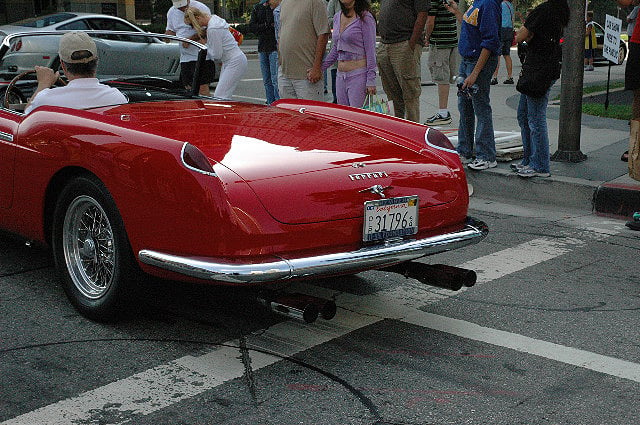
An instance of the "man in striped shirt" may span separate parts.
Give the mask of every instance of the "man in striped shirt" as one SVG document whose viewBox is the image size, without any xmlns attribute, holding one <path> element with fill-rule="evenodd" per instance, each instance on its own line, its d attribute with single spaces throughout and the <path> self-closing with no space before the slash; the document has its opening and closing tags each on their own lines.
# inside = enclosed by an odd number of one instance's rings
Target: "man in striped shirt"
<svg viewBox="0 0 640 425">
<path fill-rule="evenodd" d="M 436 113 L 425 121 L 426 125 L 434 126 L 439 125 L 448 125 L 452 122 L 451 115 L 448 109 L 448 101 L 450 84 L 457 73 L 457 47 L 458 41 L 456 19 L 455 15 L 446 9 L 442 0 L 431 0 L 431 6 L 426 25 L 426 43 L 429 49 L 428 65 L 433 82 L 437 84 L 439 109 Z"/>
</svg>

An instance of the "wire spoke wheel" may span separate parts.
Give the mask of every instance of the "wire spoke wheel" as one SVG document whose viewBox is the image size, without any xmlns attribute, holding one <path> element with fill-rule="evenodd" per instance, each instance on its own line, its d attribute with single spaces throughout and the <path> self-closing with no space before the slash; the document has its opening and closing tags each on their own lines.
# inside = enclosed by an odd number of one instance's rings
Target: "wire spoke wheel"
<svg viewBox="0 0 640 425">
<path fill-rule="evenodd" d="M 103 296 L 109 289 L 113 283 L 116 258 L 114 235 L 111 224 L 106 213 L 98 202 L 90 196 L 82 195 L 74 199 L 68 207 L 63 223 L 62 242 L 65 261 L 71 278 L 78 291 L 85 297 L 89 299 L 97 299 Z"/>
</svg>

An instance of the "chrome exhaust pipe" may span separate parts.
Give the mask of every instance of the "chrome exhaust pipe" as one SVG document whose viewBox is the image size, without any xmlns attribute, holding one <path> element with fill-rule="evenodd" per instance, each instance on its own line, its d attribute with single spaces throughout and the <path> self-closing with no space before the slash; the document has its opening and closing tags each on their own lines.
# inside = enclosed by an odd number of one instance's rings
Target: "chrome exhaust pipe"
<svg viewBox="0 0 640 425">
<path fill-rule="evenodd" d="M 263 291 L 257 295 L 258 302 L 266 307 L 272 312 L 309 323 L 313 323 L 320 315 L 324 320 L 329 320 L 335 317 L 337 309 L 335 302 L 303 294 L 268 291 Z"/>
<path fill-rule="evenodd" d="M 330 320 L 334 318 L 337 312 L 337 307 L 334 301 L 326 299 L 316 297 L 304 294 L 294 293 L 296 294 L 289 294 L 297 297 L 302 300 L 306 300 L 308 303 L 313 304 L 318 308 L 320 317 L 321 317 L 325 320 Z"/>
<path fill-rule="evenodd" d="M 379 270 L 401 274 L 408 278 L 412 278 L 429 285 L 456 291 L 460 290 L 463 286 L 468 287 L 472 287 L 476 283 L 477 275 L 475 271 L 442 264 L 429 265 L 417 262 L 406 262 L 391 266 Z"/>
</svg>

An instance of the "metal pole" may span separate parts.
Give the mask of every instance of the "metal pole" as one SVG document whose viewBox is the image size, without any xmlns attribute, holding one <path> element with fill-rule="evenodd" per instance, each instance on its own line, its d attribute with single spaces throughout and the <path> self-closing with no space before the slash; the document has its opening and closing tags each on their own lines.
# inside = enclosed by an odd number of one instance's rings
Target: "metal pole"
<svg viewBox="0 0 640 425">
<path fill-rule="evenodd" d="M 608 63 L 608 72 L 606 88 L 606 94 L 604 107 L 606 111 L 607 110 L 609 106 L 609 97 L 610 89 L 611 69 L 612 63 L 610 60 Z"/>
<path fill-rule="evenodd" d="M 560 124 L 558 140 L 558 149 L 551 157 L 551 161 L 568 162 L 582 162 L 588 157 L 580 151 L 580 140 L 584 70 L 583 66 L 584 50 L 585 24 L 584 20 L 585 14 L 585 3 L 581 1 L 569 1 L 571 13 L 569 23 L 564 32 L 563 54 L 560 105 Z"/>
</svg>

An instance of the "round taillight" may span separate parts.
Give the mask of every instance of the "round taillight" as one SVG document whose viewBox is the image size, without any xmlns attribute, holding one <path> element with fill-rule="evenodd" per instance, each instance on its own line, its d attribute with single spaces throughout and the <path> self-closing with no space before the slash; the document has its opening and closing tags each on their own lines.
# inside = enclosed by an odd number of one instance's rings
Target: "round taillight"
<svg viewBox="0 0 640 425">
<path fill-rule="evenodd" d="M 432 128 L 428 128 L 425 135 L 425 140 L 427 145 L 443 150 L 450 152 L 456 153 L 455 148 L 447 136 L 441 132 Z"/>
<path fill-rule="evenodd" d="M 185 166 L 188 168 L 201 173 L 211 175 L 216 175 L 213 167 L 203 152 L 193 145 L 188 143 L 185 143 L 182 150 L 182 160 Z"/>
</svg>

